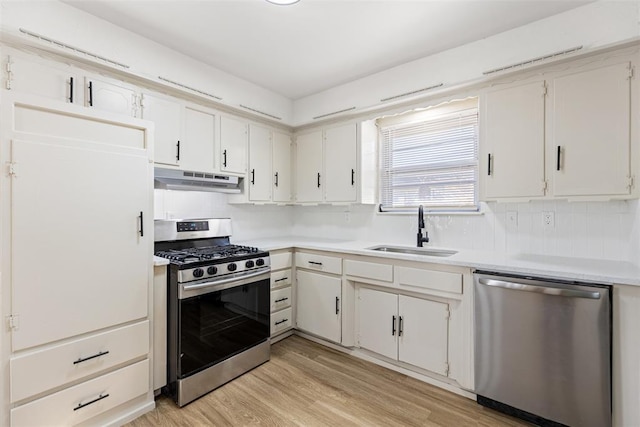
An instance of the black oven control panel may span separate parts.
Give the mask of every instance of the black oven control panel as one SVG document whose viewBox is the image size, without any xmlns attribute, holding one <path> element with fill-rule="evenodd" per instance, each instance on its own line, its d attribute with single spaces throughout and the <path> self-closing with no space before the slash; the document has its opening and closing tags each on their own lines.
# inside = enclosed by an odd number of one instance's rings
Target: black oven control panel
<svg viewBox="0 0 640 427">
<path fill-rule="evenodd" d="M 184 222 L 177 222 L 177 231 L 180 232 L 203 231 L 209 231 L 209 221 L 186 221 Z"/>
</svg>

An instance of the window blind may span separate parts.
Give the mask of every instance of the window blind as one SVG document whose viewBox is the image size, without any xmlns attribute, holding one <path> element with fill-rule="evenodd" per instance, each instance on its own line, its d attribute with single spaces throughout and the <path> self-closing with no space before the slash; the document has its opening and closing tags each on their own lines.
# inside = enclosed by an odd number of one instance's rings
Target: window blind
<svg viewBox="0 0 640 427">
<path fill-rule="evenodd" d="M 423 204 L 427 209 L 438 210 L 477 210 L 478 144 L 478 109 L 476 107 L 436 116 L 416 122 L 395 123 L 389 126 L 381 125 L 380 204 L 381 211 L 406 210 Z"/>
</svg>

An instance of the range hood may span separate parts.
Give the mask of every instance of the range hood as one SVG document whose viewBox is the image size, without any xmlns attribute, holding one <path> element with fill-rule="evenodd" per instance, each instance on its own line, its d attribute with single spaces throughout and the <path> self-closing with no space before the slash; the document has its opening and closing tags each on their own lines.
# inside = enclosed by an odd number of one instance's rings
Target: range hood
<svg viewBox="0 0 640 427">
<path fill-rule="evenodd" d="M 156 167 L 154 170 L 154 188 L 159 189 L 191 191 L 201 191 L 231 193 L 241 193 L 239 186 L 240 182 L 240 178 L 233 176 L 229 176 L 213 173 L 206 173 L 163 168 Z"/>
</svg>

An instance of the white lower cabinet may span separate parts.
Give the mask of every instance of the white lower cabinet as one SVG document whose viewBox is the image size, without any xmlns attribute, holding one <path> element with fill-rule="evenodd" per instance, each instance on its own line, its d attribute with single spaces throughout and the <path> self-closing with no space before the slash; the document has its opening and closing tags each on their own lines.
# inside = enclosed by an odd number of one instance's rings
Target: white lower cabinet
<svg viewBox="0 0 640 427">
<path fill-rule="evenodd" d="M 309 271 L 298 270 L 296 275 L 297 297 L 297 325 L 299 329 L 330 341 L 340 343 L 341 339 L 341 278 Z"/>
<path fill-rule="evenodd" d="M 271 302 L 270 306 L 271 318 L 271 336 L 273 337 L 291 329 L 293 326 L 293 313 L 292 306 L 293 302 L 292 275 L 292 263 L 293 257 L 291 251 L 277 251 L 274 253 L 270 254 L 271 272 L 270 286 L 271 290 Z"/>
<path fill-rule="evenodd" d="M 444 376 L 448 375 L 448 327 L 449 311 L 448 304 L 429 300 L 364 288 L 360 288 L 358 295 L 358 341 L 360 347 L 382 355 Z"/>
<path fill-rule="evenodd" d="M 69 426 L 78 424 L 148 392 L 149 384 L 149 361 L 146 359 L 139 362 L 34 401 L 18 407 L 11 410 L 11 427 L 52 426 Z"/>
</svg>

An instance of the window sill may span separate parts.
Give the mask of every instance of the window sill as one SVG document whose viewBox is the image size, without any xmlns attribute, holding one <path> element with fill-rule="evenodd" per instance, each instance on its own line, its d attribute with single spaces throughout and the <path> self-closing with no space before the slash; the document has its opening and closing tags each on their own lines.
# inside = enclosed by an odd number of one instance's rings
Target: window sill
<svg viewBox="0 0 640 427">
<path fill-rule="evenodd" d="M 481 211 L 425 211 L 423 216 L 481 216 L 485 213 Z M 417 216 L 417 209 L 414 211 L 403 211 L 393 212 L 389 211 L 385 212 L 376 211 L 377 215 L 390 216 Z"/>
</svg>

